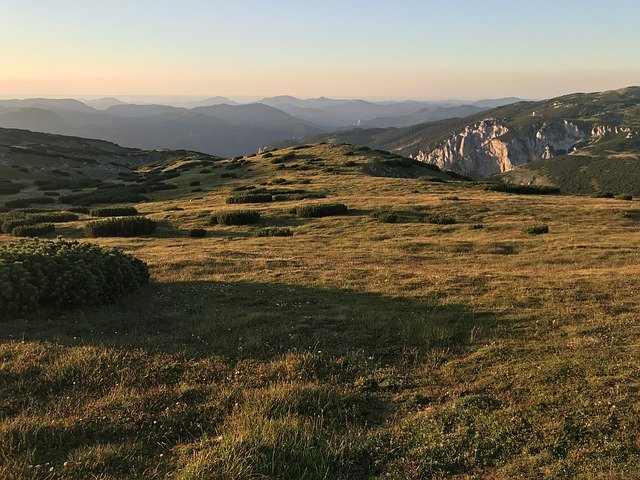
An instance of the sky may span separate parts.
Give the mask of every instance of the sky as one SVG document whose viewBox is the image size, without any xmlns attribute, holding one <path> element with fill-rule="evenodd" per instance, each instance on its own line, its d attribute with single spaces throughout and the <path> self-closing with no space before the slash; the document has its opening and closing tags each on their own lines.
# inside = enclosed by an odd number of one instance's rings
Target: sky
<svg viewBox="0 0 640 480">
<path fill-rule="evenodd" d="M 48 96 L 52 97 L 147 96 L 181 96 L 202 97 L 220 95 L 240 99 L 286 94 L 305 98 L 320 96 L 377 99 L 472 99 L 514 96 L 535 100 L 578 91 L 597 91 L 640 84 L 640 0 L 385 0 L 173 0 L 0 0 L 0 97 Z"/>
</svg>

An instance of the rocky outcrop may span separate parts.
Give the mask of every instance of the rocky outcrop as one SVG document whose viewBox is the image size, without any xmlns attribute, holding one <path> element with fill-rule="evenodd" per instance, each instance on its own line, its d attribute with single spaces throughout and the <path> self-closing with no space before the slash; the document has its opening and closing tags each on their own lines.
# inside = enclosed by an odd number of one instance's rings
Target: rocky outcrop
<svg viewBox="0 0 640 480">
<path fill-rule="evenodd" d="M 488 118 L 478 123 L 468 126 L 462 131 L 453 135 L 436 148 L 428 152 L 420 151 L 413 157 L 417 160 L 437 165 L 442 169 L 452 170 L 467 175 L 486 176 L 497 173 L 503 173 L 511 170 L 515 167 L 537 159 L 548 158 L 568 153 L 579 143 L 589 138 L 591 132 L 582 131 L 577 125 L 567 121 L 544 123 L 531 128 L 526 132 L 509 138 L 510 129 L 504 121 L 493 118 Z"/>
</svg>

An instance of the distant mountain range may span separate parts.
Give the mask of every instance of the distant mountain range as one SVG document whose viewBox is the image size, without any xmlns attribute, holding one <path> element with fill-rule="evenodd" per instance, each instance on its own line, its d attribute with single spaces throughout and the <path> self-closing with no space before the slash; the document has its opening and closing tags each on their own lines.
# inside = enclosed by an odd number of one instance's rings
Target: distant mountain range
<svg viewBox="0 0 640 480">
<path fill-rule="evenodd" d="M 127 147 L 152 148 L 189 149 L 222 156 L 231 156 L 252 153 L 262 146 L 277 141 L 298 139 L 335 130 L 348 129 L 358 126 L 399 127 L 435 120 L 471 115 L 497 104 L 503 104 L 517 99 L 482 100 L 473 104 L 459 104 L 455 101 L 435 102 L 404 101 L 400 102 L 374 102 L 325 98 L 301 99 L 289 96 L 268 97 L 256 103 L 239 104 L 225 97 L 215 97 L 169 105 L 155 104 L 130 104 L 111 97 L 89 100 L 36 98 L 20 100 L 0 100 L 0 127 L 25 129 L 35 131 L 108 140 Z"/>
<path fill-rule="evenodd" d="M 601 190 L 640 195 L 640 87 L 629 87 L 624 89 L 592 93 L 578 93 L 536 102 L 523 101 L 487 110 L 464 117 L 425 123 L 402 128 L 359 128 L 318 135 L 303 139 L 303 143 L 324 142 L 348 143 L 386 150 L 462 174 L 478 178 L 498 175 L 510 182 L 555 185 L 569 193 L 585 193 Z M 283 146 L 282 142 L 272 146 Z"/>
</svg>

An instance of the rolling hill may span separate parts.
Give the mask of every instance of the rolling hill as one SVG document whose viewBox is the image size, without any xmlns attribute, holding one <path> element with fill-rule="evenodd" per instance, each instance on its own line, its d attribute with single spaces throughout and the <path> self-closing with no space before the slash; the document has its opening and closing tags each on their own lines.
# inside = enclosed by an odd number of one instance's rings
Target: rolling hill
<svg viewBox="0 0 640 480">
<path fill-rule="evenodd" d="M 605 186 L 616 191 L 640 192 L 640 182 L 635 176 L 629 177 L 628 172 L 637 170 L 640 165 L 638 138 L 640 134 L 640 87 L 631 87 L 618 90 L 585 94 L 578 93 L 538 102 L 522 102 L 500 107 L 459 119 L 450 119 L 402 128 L 355 129 L 317 136 L 304 140 L 353 143 L 388 150 L 467 175 L 479 177 L 514 172 L 504 176 L 505 180 L 547 182 L 574 193 L 588 193 Z M 578 181 L 571 172 L 571 162 L 564 165 L 561 158 L 580 156 L 580 162 L 572 162 L 581 173 Z M 519 167 L 530 164 L 525 173 L 519 174 Z M 613 174 L 597 177 L 603 169 Z M 584 165 L 595 162 L 585 170 Z M 619 173 L 615 173 L 619 164 Z"/>
</svg>

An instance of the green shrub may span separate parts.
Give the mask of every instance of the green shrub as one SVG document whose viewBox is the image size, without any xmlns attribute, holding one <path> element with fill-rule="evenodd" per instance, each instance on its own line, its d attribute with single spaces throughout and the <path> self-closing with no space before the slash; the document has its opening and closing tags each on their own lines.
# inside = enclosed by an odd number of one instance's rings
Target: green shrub
<svg viewBox="0 0 640 480">
<path fill-rule="evenodd" d="M 296 158 L 296 153 L 294 152 L 289 152 L 285 154 L 283 154 L 280 158 L 285 161 L 288 160 L 290 160 Z"/>
<path fill-rule="evenodd" d="M 196 180 L 195 181 L 191 181 L 189 184 L 189 186 L 195 187 L 196 186 L 200 186 L 201 184 L 201 182 Z"/>
<path fill-rule="evenodd" d="M 253 231 L 253 235 L 257 237 L 289 237 L 294 235 L 291 229 L 283 227 L 265 227 L 263 228 L 258 228 Z"/>
<path fill-rule="evenodd" d="M 485 226 L 481 223 L 477 223 L 470 225 L 469 229 L 470 228 L 472 230 L 477 230 L 485 228 L 483 227 Z"/>
<path fill-rule="evenodd" d="M 0 315 L 9 315 L 32 312 L 45 306 L 59 309 L 76 307 L 85 305 L 110 302 L 148 282 L 149 276 L 147 265 L 140 260 L 124 253 L 120 250 L 100 247 L 89 243 L 37 240 L 25 240 L 0 246 Z"/>
<path fill-rule="evenodd" d="M 464 181 L 473 181 L 473 179 L 471 178 L 458 173 L 451 170 L 443 170 L 443 172 L 451 178 L 455 180 Z"/>
<path fill-rule="evenodd" d="M 260 213 L 253 210 L 234 210 L 232 211 L 225 211 L 212 215 L 211 220 L 211 224 L 230 225 L 249 225 L 257 223 L 260 219 Z"/>
<path fill-rule="evenodd" d="M 537 224 L 539 225 L 534 225 L 527 227 L 524 229 L 524 233 L 525 233 L 533 235 L 545 234 L 549 232 L 549 228 L 548 225 L 544 224 Z"/>
<path fill-rule="evenodd" d="M 550 186 L 532 185 L 525 185 L 501 183 L 481 183 L 476 185 L 476 188 L 487 191 L 492 191 L 519 194 L 535 194 L 539 195 L 552 194 L 556 194 L 560 193 L 559 188 Z"/>
<path fill-rule="evenodd" d="M 444 200 L 451 201 L 456 201 L 460 200 L 458 196 L 453 196 L 453 195 L 451 196 L 444 196 L 440 199 Z"/>
<path fill-rule="evenodd" d="M 386 210 L 378 210 L 370 213 L 370 217 L 378 220 L 383 223 L 396 223 L 398 220 L 398 215 L 392 211 Z"/>
<path fill-rule="evenodd" d="M 77 206 L 73 206 L 66 209 L 70 212 L 78 213 L 83 214 L 88 214 L 90 213 L 90 209 L 86 207 Z"/>
<path fill-rule="evenodd" d="M 303 193 L 278 194 L 276 194 L 273 197 L 274 201 L 287 201 L 309 199 L 317 199 L 326 198 L 326 194 L 315 192 L 307 192 Z"/>
<path fill-rule="evenodd" d="M 136 208 L 131 206 L 125 207 L 106 207 L 94 209 L 90 210 L 90 215 L 96 217 L 110 217 L 133 216 L 138 215 L 138 212 Z"/>
<path fill-rule="evenodd" d="M 235 195 L 227 198 L 226 203 L 230 204 L 253 203 L 267 203 L 272 201 L 273 199 L 272 195 L 268 193 L 249 193 L 251 194 Z"/>
<path fill-rule="evenodd" d="M 324 204 L 309 204 L 298 206 L 295 210 L 296 215 L 303 218 L 314 218 L 337 215 L 342 215 L 347 213 L 348 209 L 346 205 L 342 203 L 326 203 Z"/>
<path fill-rule="evenodd" d="M 8 183 L 3 183 L 1 184 L 0 185 L 0 195 L 9 195 L 18 193 L 23 189 L 26 187 L 24 185 Z"/>
<path fill-rule="evenodd" d="M 189 236 L 193 238 L 202 238 L 206 237 L 207 233 L 206 229 L 200 228 L 194 228 L 190 230 Z"/>
<path fill-rule="evenodd" d="M 621 200 L 629 201 L 633 200 L 633 196 L 629 194 L 620 194 L 615 196 L 615 198 Z"/>
<path fill-rule="evenodd" d="M 421 215 L 421 220 L 427 223 L 443 225 L 455 224 L 458 221 L 453 217 L 445 214 L 435 213 L 425 213 Z"/>
<path fill-rule="evenodd" d="M 597 191 L 593 193 L 592 193 L 591 197 L 594 198 L 614 198 L 615 195 L 611 192 L 605 191 Z"/>
<path fill-rule="evenodd" d="M 0 231 L 4 233 L 12 233 L 16 227 L 35 225 L 41 223 L 50 223 L 54 222 L 61 223 L 70 221 L 74 221 L 78 219 L 78 214 L 67 212 L 59 212 L 53 211 L 49 212 L 33 213 L 22 210 L 6 213 L 0 216 Z"/>
<path fill-rule="evenodd" d="M 137 203 L 150 200 L 139 192 L 128 189 L 114 189 L 110 188 L 108 189 L 98 190 L 91 192 L 72 194 L 59 197 L 60 203 L 78 206 L 90 206 L 96 204 L 133 203 Z M 147 187 L 136 187 L 146 192 L 149 188 Z"/>
<path fill-rule="evenodd" d="M 11 208 L 24 208 L 29 207 L 33 204 L 51 204 L 56 202 L 55 198 L 44 196 L 42 197 L 24 198 L 20 199 L 10 200 L 5 202 L 5 206 Z"/>
<path fill-rule="evenodd" d="M 273 154 L 271 152 L 267 152 L 262 155 L 263 158 L 269 158 L 273 157 Z"/>
<path fill-rule="evenodd" d="M 149 235 L 155 232 L 157 226 L 156 222 L 145 217 L 140 217 L 130 216 L 128 217 L 122 217 L 93 221 L 86 224 L 84 229 L 85 233 L 88 237 L 132 237 L 145 235 Z"/>
<path fill-rule="evenodd" d="M 52 223 L 36 223 L 38 224 L 16 226 L 11 232 L 13 236 L 20 237 L 37 237 L 45 235 L 51 233 L 55 230 L 55 225 Z"/>
<path fill-rule="evenodd" d="M 38 222 L 48 222 L 63 223 L 78 220 L 79 216 L 77 214 L 70 212 L 64 212 L 53 211 L 49 212 L 43 212 L 30 215 Z"/>
</svg>

